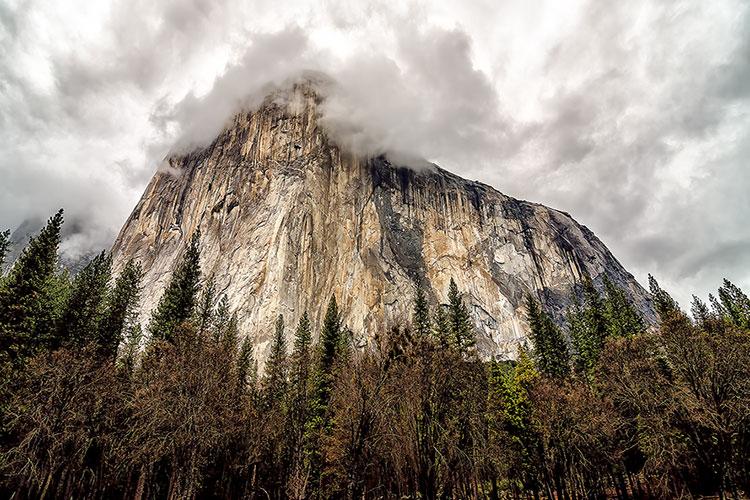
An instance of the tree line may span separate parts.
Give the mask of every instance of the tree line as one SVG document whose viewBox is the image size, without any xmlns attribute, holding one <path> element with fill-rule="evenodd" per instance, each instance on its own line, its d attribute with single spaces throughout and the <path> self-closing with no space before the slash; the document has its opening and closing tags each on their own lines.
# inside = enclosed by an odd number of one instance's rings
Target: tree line
<svg viewBox="0 0 750 500">
<path fill-rule="evenodd" d="M 357 348 L 332 296 L 321 325 L 313 325 L 306 312 L 295 326 L 277 317 L 269 355 L 260 374 L 251 339 L 238 329 L 237 313 L 200 268 L 200 233 L 193 235 L 144 331 L 137 316 L 143 272 L 132 260 L 114 277 L 110 257 L 102 252 L 72 279 L 56 265 L 63 216 L 60 210 L 35 237 L 0 282 L 0 493 L 9 498 L 425 498 L 601 498 L 744 497 L 750 489 L 750 299 L 728 280 L 706 304 L 695 297 L 689 317 L 652 277 L 649 282 L 658 325 L 647 324 L 622 290 L 605 278 L 597 287 L 589 278 L 579 285 L 563 326 L 552 320 L 541 295 L 527 297 L 529 344 L 521 346 L 515 360 L 479 359 L 469 310 L 454 280 L 449 283 L 448 304 L 430 307 L 424 290 L 416 287 L 413 314 L 395 327 L 377 334 L 368 348 Z M 8 232 L 0 233 L 0 266 L 8 248 Z"/>
</svg>

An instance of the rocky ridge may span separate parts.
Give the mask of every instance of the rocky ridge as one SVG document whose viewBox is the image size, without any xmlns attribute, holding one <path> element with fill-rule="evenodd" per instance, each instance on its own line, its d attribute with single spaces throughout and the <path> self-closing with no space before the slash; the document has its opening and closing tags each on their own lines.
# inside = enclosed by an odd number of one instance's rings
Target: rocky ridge
<svg viewBox="0 0 750 500">
<path fill-rule="evenodd" d="M 203 276 L 214 275 L 218 289 L 238 312 L 242 332 L 253 337 L 261 363 L 270 344 L 275 316 L 283 313 L 289 336 L 302 313 L 308 310 L 315 325 L 319 325 L 331 294 L 338 298 L 345 322 L 361 345 L 367 344 L 376 332 L 410 316 L 415 284 L 423 286 L 432 305 L 445 302 L 449 279 L 454 278 L 463 293 L 477 327 L 479 351 L 484 355 L 512 355 L 527 333 L 523 297 L 531 292 L 559 317 L 572 300 L 571 290 L 588 273 L 598 285 L 605 274 L 628 293 L 649 321 L 654 319 L 648 295 L 594 234 L 565 213 L 541 205 L 511 198 L 484 184 L 466 180 L 434 166 L 416 170 L 392 164 L 386 157 L 362 159 L 349 154 L 332 142 L 319 122 L 318 106 L 321 98 L 311 85 L 297 84 L 289 91 L 272 94 L 257 111 L 238 113 L 229 126 L 207 147 L 168 159 L 168 167 L 158 170 L 112 246 L 116 271 L 131 257 L 141 261 L 145 272 L 141 317 L 145 322 L 194 230 L 201 229 Z"/>
</svg>

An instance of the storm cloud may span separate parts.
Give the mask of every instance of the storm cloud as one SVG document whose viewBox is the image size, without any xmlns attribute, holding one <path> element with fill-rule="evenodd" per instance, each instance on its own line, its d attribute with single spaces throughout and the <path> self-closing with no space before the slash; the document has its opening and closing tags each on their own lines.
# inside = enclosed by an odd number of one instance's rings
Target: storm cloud
<svg viewBox="0 0 750 500">
<path fill-rule="evenodd" d="M 380 2 L 160 1 L 59 2 L 34 0 L 0 5 L 0 226 L 13 228 L 25 220 L 46 216 L 62 205 L 77 227 L 76 250 L 108 245 L 166 154 L 210 142 L 235 112 L 257 106 L 267 90 L 310 72 L 327 75 L 323 122 L 336 141 L 360 154 L 388 153 L 416 166 L 423 158 L 511 195 L 564 209 L 595 232 L 642 283 L 650 271 L 686 305 L 690 293 L 705 295 L 725 277 L 750 288 L 750 201 L 750 7 L 743 0 L 601 2 L 596 0 L 471 2 Z"/>
</svg>

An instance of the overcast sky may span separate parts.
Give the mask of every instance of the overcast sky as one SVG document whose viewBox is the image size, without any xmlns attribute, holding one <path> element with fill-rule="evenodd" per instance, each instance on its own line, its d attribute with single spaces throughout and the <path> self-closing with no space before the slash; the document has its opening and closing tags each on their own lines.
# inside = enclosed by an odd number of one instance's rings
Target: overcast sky
<svg viewBox="0 0 750 500">
<path fill-rule="evenodd" d="M 327 73 L 336 83 L 323 111 L 326 125 L 339 142 L 364 153 L 391 151 L 409 158 L 425 158 L 461 175 L 488 183 L 504 193 L 563 209 L 594 231 L 642 284 L 650 271 L 687 307 L 691 292 L 706 296 L 725 276 L 748 289 L 750 284 L 750 4 L 744 0 L 632 1 L 571 0 L 485 0 L 412 2 L 192 0 L 179 1 L 135 0 L 0 0 L 0 228 L 13 228 L 28 217 L 47 216 L 61 205 L 81 232 L 76 245 L 105 247 L 117 232 L 166 153 L 208 142 L 237 109 L 254 105 L 261 89 L 310 69 Z"/>
</svg>

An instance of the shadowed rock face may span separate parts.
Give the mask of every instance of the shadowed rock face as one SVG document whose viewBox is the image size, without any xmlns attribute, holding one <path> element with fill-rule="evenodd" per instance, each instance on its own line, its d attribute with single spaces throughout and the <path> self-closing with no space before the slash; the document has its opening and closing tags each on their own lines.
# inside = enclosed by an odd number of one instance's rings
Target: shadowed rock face
<svg viewBox="0 0 750 500">
<path fill-rule="evenodd" d="M 156 173 L 113 245 L 116 271 L 131 257 L 140 261 L 146 271 L 142 311 L 144 321 L 153 308 L 193 232 L 200 227 L 203 276 L 214 274 L 219 292 L 226 293 L 232 306 L 238 310 L 242 332 L 254 338 L 261 362 L 270 343 L 275 316 L 284 314 L 288 335 L 305 309 L 319 326 L 328 300 L 335 293 L 345 322 L 363 345 L 377 332 L 410 315 L 415 284 L 421 284 L 433 305 L 446 302 L 448 283 L 454 277 L 471 311 L 478 330 L 478 344 L 481 354 L 514 354 L 516 345 L 527 333 L 523 296 L 531 292 L 559 317 L 571 301 L 571 289 L 587 272 L 599 285 L 604 274 L 628 292 L 649 321 L 654 317 L 648 295 L 592 232 L 563 212 L 505 196 L 489 186 L 463 179 L 435 166 L 417 170 L 392 165 L 386 158 L 362 159 L 349 156 L 328 139 L 315 113 L 320 99 L 308 85 L 296 85 L 292 91 L 270 97 L 257 112 L 238 114 L 231 125 L 207 148 L 169 159 L 169 168 Z"/>
</svg>

